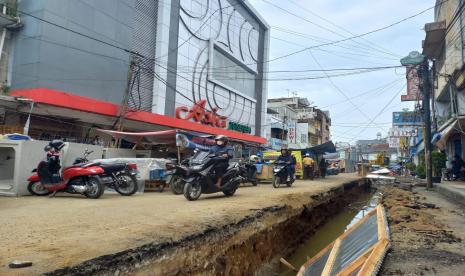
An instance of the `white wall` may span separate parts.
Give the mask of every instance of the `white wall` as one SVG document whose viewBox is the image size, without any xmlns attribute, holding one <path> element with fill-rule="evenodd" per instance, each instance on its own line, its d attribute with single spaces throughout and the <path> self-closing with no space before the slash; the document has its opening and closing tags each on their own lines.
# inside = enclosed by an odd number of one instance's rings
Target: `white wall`
<svg viewBox="0 0 465 276">
<path fill-rule="evenodd" d="M 116 158 L 135 158 L 136 156 L 136 151 L 129 149 L 109 148 L 105 148 L 104 151 L 104 157 L 105 159 Z"/>
</svg>

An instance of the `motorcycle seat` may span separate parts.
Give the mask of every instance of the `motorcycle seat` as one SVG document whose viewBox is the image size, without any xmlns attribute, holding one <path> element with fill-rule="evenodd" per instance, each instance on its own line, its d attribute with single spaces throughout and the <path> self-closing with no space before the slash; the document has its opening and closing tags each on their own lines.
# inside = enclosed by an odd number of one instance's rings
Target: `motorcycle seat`
<svg viewBox="0 0 465 276">
<path fill-rule="evenodd" d="M 107 173 L 115 172 L 123 170 L 126 168 L 126 164 L 125 163 L 121 163 L 109 164 L 100 163 L 99 166 Z"/>
<path fill-rule="evenodd" d="M 231 162 L 228 167 L 227 170 L 229 170 L 235 167 L 237 164 L 236 162 Z"/>
</svg>

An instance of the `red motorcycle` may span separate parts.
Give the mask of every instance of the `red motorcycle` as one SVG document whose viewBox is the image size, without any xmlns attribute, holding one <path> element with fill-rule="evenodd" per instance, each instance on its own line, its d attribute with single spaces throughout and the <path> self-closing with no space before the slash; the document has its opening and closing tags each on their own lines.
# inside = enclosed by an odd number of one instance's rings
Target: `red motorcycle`
<svg viewBox="0 0 465 276">
<path fill-rule="evenodd" d="M 114 189 L 120 194 L 129 196 L 137 192 L 137 179 L 136 181 L 137 168 L 136 164 L 132 163 L 127 164 L 123 163 L 119 164 L 107 164 L 88 162 L 87 156 L 92 153 L 86 150 L 83 158 L 77 158 L 73 165 L 64 169 L 62 175 L 55 175 L 46 178 L 55 178 L 58 183 L 50 184 L 43 184 L 51 181 L 44 181 L 47 168 L 45 161 L 41 161 L 36 169 L 33 170 L 34 174 L 28 178 L 28 190 L 31 194 L 41 196 L 49 195 L 53 192 L 65 192 L 75 194 L 82 194 L 89 198 L 96 199 L 100 197 L 104 192 L 105 184 Z"/>
</svg>

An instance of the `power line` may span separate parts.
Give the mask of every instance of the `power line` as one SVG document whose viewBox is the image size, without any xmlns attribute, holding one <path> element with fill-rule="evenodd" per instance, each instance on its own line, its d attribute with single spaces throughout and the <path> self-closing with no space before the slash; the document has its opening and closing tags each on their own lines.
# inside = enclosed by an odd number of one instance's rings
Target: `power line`
<svg viewBox="0 0 465 276">
<path fill-rule="evenodd" d="M 356 35 L 356 34 L 345 28 L 341 26 L 336 24 L 330 20 L 321 16 L 305 7 L 297 3 L 293 0 L 289 0 L 290 3 L 294 5 L 315 16 L 337 28 L 350 34 L 351 35 Z M 384 51 L 388 52 L 392 55 L 397 57 L 401 57 L 401 56 L 386 49 L 364 38 L 361 38 L 361 40 L 363 40 Z"/>
<path fill-rule="evenodd" d="M 425 13 L 430 10 L 435 8 L 438 4 L 434 6 L 421 11 L 417 13 L 390 24 L 364 33 L 354 36 L 343 39 L 317 45 L 310 46 L 297 51 L 294 51 L 284 55 L 261 62 L 263 63 L 268 63 L 295 55 L 305 51 L 324 46 L 332 45 L 353 39 L 363 37 L 392 27 L 409 20 L 420 15 Z M 449 0 L 445 0 L 440 3 L 442 3 L 447 1 Z"/>
<path fill-rule="evenodd" d="M 356 105 L 353 102 L 332 80 L 331 77 L 327 76 L 327 78 L 331 85 L 342 95 L 347 99 L 352 106 L 358 110 L 361 114 L 369 119 L 368 115 L 364 112 Z M 315 57 L 311 51 L 310 50 L 310 54 L 317 65 L 321 68 L 323 68 L 322 66 Z"/>
<path fill-rule="evenodd" d="M 342 37 L 347 37 L 343 35 L 328 28 L 324 26 L 309 20 L 306 18 L 292 12 L 286 9 L 267 0 L 261 0 L 266 3 L 280 10 L 297 18 L 309 23 L 322 29 Z M 392 56 L 399 57 L 398 55 L 394 55 L 391 53 L 382 51 L 375 49 L 376 50 L 385 54 L 391 55 Z M 363 46 L 364 45 L 354 39 L 350 39 L 350 40 Z"/>
</svg>

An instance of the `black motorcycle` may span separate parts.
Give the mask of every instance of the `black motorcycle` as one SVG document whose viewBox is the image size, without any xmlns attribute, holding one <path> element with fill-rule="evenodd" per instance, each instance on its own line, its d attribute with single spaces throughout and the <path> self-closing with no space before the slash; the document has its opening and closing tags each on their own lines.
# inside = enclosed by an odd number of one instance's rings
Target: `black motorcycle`
<svg viewBox="0 0 465 276">
<path fill-rule="evenodd" d="M 294 176 L 288 174 L 288 166 L 292 166 L 286 162 L 282 161 L 277 161 L 274 166 L 273 169 L 273 176 L 272 183 L 274 188 L 279 188 L 280 184 L 285 184 L 289 187 L 291 187 L 295 180 Z"/>
<path fill-rule="evenodd" d="M 186 176 L 186 172 L 185 167 L 186 168 L 202 164 L 203 161 L 209 153 L 205 151 L 201 151 L 196 149 L 193 156 L 189 158 L 182 160 L 180 164 L 184 168 L 179 168 L 176 164 L 177 160 L 173 160 L 166 165 L 167 170 L 166 181 L 170 186 L 172 192 L 177 195 L 179 194 L 183 194 L 184 190 L 185 183 L 184 179 Z"/>
<path fill-rule="evenodd" d="M 257 169 L 255 164 L 256 163 L 250 160 L 246 160 L 248 161 L 244 161 L 240 162 L 239 171 L 240 169 L 240 174 L 242 178 L 242 183 L 252 183 L 253 186 L 257 186 L 258 182 L 257 175 Z"/>
<path fill-rule="evenodd" d="M 209 154 L 203 160 L 201 164 L 188 167 L 180 165 L 174 165 L 176 170 L 183 171 L 185 184 L 183 193 L 186 198 L 191 201 L 197 200 L 201 194 L 208 194 L 222 192 L 227 196 L 233 196 L 241 182 L 240 172 L 238 164 L 234 162 L 230 164 L 222 178 L 221 187 L 219 190 L 215 185 L 216 181 L 214 167 L 217 162 L 225 162 L 225 157 L 219 157 Z M 171 168 L 173 164 L 167 164 L 167 169 Z"/>
</svg>

